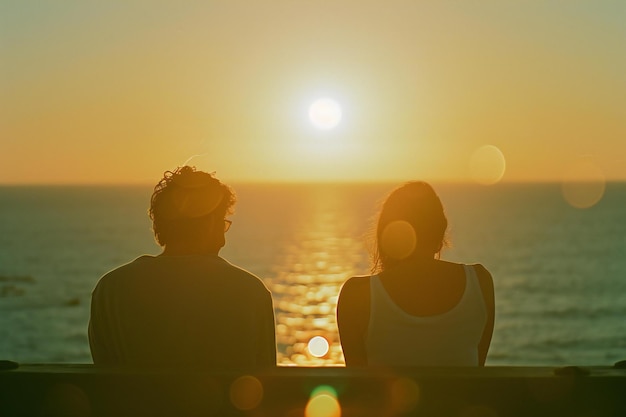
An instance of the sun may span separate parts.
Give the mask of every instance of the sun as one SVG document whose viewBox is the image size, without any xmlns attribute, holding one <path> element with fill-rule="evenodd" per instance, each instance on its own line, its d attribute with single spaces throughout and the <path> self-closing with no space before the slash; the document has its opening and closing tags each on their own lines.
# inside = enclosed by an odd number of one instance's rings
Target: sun
<svg viewBox="0 0 626 417">
<path fill-rule="evenodd" d="M 309 118 L 314 127 L 321 130 L 329 130 L 335 128 L 340 122 L 342 118 L 342 109 L 338 102 L 331 98 L 324 97 L 316 100 L 309 106 Z"/>
</svg>

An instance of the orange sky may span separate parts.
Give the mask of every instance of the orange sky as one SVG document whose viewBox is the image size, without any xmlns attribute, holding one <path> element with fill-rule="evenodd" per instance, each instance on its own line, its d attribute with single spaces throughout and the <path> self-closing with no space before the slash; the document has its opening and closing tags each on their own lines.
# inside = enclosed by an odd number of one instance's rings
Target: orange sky
<svg viewBox="0 0 626 417">
<path fill-rule="evenodd" d="M 608 180 L 626 179 L 626 1 L 389 1 L 174 1 L 43 2 L 14 0 L 0 3 L 0 183 L 154 183 L 164 170 L 174 168 L 199 153 L 192 163 L 228 181 L 380 181 L 413 179 L 469 181 L 472 156 L 483 145 L 494 145 L 506 159 L 503 181 L 559 181 L 581 158 L 594 164 Z M 336 130 L 318 131 L 306 120 L 308 103 L 321 96 L 334 97 L 343 108 L 343 118 Z"/>
</svg>

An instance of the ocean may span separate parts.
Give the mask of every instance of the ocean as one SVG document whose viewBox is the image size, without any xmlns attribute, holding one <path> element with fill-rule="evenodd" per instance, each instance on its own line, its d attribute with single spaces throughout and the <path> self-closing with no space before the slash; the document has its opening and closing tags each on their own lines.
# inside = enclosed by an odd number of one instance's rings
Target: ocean
<svg viewBox="0 0 626 417">
<path fill-rule="evenodd" d="M 601 200 L 585 210 L 567 203 L 560 184 L 500 184 L 490 186 L 459 184 L 433 184 L 445 206 L 450 225 L 451 248 L 444 250 L 442 259 L 467 263 L 482 263 L 493 273 L 496 295 L 496 323 L 487 365 L 539 366 L 586 365 L 609 365 L 626 358 L 626 183 L 607 183 Z M 151 186 L 4 186 L 0 188 L 0 358 L 26 363 L 90 363 L 87 329 L 91 291 L 103 273 L 142 254 L 158 254 L 147 215 Z M 279 365 L 338 366 L 344 364 L 336 330 L 335 310 L 339 289 L 349 276 L 370 272 L 368 251 L 375 214 L 382 199 L 397 184 L 232 184 L 239 198 L 222 257 L 260 276 L 274 294 Z M 328 353 L 314 355 L 307 343 L 315 336 L 323 336 L 330 344 Z"/>
</svg>

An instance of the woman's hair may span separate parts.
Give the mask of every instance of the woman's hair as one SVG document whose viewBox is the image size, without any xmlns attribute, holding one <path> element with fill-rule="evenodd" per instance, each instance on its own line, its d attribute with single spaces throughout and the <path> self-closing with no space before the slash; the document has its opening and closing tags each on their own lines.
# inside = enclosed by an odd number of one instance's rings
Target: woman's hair
<svg viewBox="0 0 626 417">
<path fill-rule="evenodd" d="M 372 271 L 378 273 L 418 254 L 438 257 L 443 247 L 448 245 L 446 234 L 448 224 L 442 203 L 434 190 L 428 183 L 420 181 L 413 181 L 404 184 L 391 192 L 383 203 L 377 220 L 375 245 L 372 258 L 373 262 Z"/>
<path fill-rule="evenodd" d="M 207 232 L 205 224 L 211 218 L 224 219 L 227 214 L 232 214 L 236 198 L 232 189 L 215 178 L 214 173 L 208 173 L 201 171 L 197 171 L 195 167 L 184 166 L 172 171 L 166 171 L 163 177 L 155 187 L 151 199 L 150 207 L 148 211 L 156 241 L 162 246 L 174 241 L 192 241 L 198 239 Z"/>
</svg>

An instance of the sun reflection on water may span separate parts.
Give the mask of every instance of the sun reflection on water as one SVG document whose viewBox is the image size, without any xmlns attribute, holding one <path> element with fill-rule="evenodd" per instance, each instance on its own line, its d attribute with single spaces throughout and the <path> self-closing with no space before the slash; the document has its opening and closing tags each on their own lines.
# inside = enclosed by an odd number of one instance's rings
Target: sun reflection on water
<svg viewBox="0 0 626 417">
<path fill-rule="evenodd" d="M 350 276 L 367 272 L 368 262 L 364 239 L 353 238 L 360 235 L 356 230 L 361 230 L 364 226 L 351 219 L 337 218 L 337 213 L 346 212 L 333 206 L 342 201 L 341 196 L 328 193 L 321 196 L 313 196 L 308 203 L 309 211 L 302 217 L 299 227 L 295 229 L 290 244 L 284 246 L 283 252 L 274 266 L 272 277 L 265 280 L 273 295 L 276 314 L 276 333 L 278 349 L 277 361 L 279 365 L 318 366 L 329 366 L 345 364 L 339 341 L 335 315 L 338 294 L 342 285 Z M 316 337 L 323 338 L 329 349 L 320 355 L 313 352 L 308 343 Z"/>
</svg>

